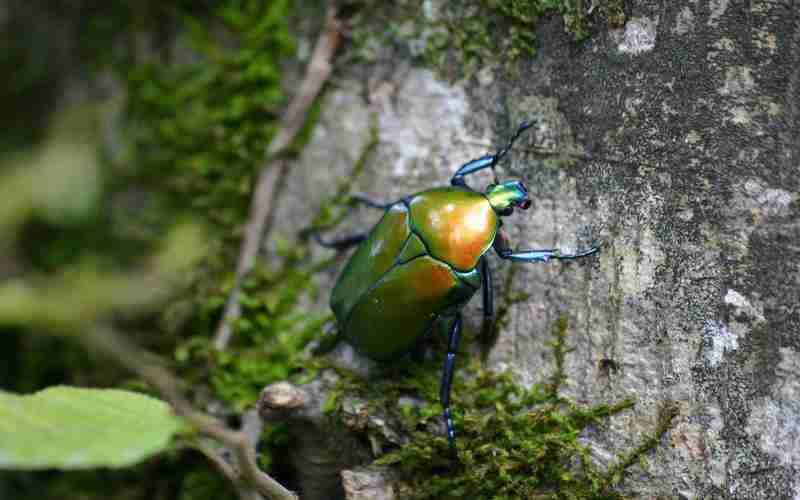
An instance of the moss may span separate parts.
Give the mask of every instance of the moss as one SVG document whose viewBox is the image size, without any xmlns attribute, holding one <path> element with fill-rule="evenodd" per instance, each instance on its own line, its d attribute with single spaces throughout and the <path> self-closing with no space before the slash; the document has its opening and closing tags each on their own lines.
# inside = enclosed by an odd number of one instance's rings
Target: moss
<svg viewBox="0 0 800 500">
<path fill-rule="evenodd" d="M 121 163 L 136 165 L 139 183 L 160 186 L 162 195 L 154 201 L 153 212 L 187 210 L 206 219 L 215 229 L 216 246 L 196 275 L 186 296 L 168 308 L 162 324 L 172 336 L 184 338 L 174 350 L 177 366 L 193 385 L 210 385 L 214 395 L 238 411 L 254 403 L 263 385 L 290 376 L 295 357 L 310 338 L 317 334 L 327 316 L 305 314 L 308 297 L 316 292 L 312 279 L 313 269 L 302 245 L 285 248 L 279 265 L 258 267 L 246 278 L 240 296 L 242 314 L 233 326 L 233 342 L 224 353 L 212 349 L 210 337 L 220 319 L 232 282 L 239 237 L 238 231 L 246 220 L 252 184 L 264 160 L 264 152 L 278 126 L 286 98 L 281 83 L 281 64 L 295 49 L 289 27 L 295 6 L 288 0 L 223 0 L 203 4 L 201 9 L 192 9 L 188 2 L 177 2 L 165 10 L 174 15 L 179 42 L 125 68 L 122 57 L 114 61 L 127 86 L 126 129 L 131 146 Z M 316 104 L 292 149 L 298 151 L 309 137 L 320 108 Z M 135 12 L 127 12 L 107 22 L 147 18 L 145 6 Z"/>
<path fill-rule="evenodd" d="M 204 216 L 229 236 L 230 227 L 237 227 L 246 217 L 251 186 L 267 145 L 278 127 L 280 113 L 286 100 L 281 84 L 281 62 L 294 52 L 294 43 L 289 33 L 291 6 L 290 1 L 226 0 L 215 4 L 208 16 L 200 18 L 189 13 L 183 18 L 183 43 L 191 49 L 192 57 L 181 57 L 168 62 L 158 59 L 146 61 L 125 72 L 129 97 L 127 105 L 128 131 L 134 145 L 131 157 L 146 178 L 159 183 L 173 194 L 172 202 Z"/>
<path fill-rule="evenodd" d="M 645 458 L 646 454 L 657 447 L 660 442 L 662 437 L 667 433 L 672 426 L 674 420 L 679 414 L 679 409 L 676 403 L 672 402 L 665 402 L 659 411 L 659 416 L 657 426 L 653 433 L 645 437 L 639 445 L 629 452 L 618 457 L 617 464 L 609 468 L 605 475 L 606 480 L 612 484 L 618 484 L 623 478 L 626 470 L 637 463 L 646 463 Z"/>
<path fill-rule="evenodd" d="M 351 20 L 353 37 L 352 56 L 371 62 L 378 57 L 382 46 L 404 43 L 412 55 L 422 58 L 431 66 L 443 70 L 451 77 L 468 76 L 483 66 L 500 61 L 513 68 L 517 61 L 535 56 L 538 48 L 537 26 L 543 18 L 559 16 L 563 19 L 564 29 L 577 43 L 586 40 L 597 17 L 594 12 L 602 13 L 610 27 L 618 27 L 625 23 L 623 0 L 605 0 L 598 3 L 596 8 L 591 11 L 585 0 L 462 0 L 448 3 L 434 12 L 429 3 L 418 0 L 408 0 L 388 9 L 383 2 L 366 0 L 352 3 L 362 8 Z"/>
<path fill-rule="evenodd" d="M 552 335 L 553 339 L 550 344 L 553 349 L 553 356 L 555 365 L 548 384 L 546 387 L 548 392 L 557 396 L 562 385 L 567 379 L 564 367 L 564 363 L 566 355 L 575 349 L 567 345 L 566 341 L 567 337 L 568 322 L 567 317 L 562 315 L 554 323 L 552 330 Z"/>
<path fill-rule="evenodd" d="M 330 312 L 308 314 L 309 305 L 320 297 L 313 278 L 317 272 L 330 266 L 331 260 L 312 261 L 309 257 L 307 238 L 311 231 L 334 228 L 347 213 L 353 183 L 363 171 L 366 160 L 377 144 L 377 127 L 373 121 L 373 133 L 349 175 L 339 185 L 331 197 L 323 202 L 310 227 L 299 234 L 299 241 L 278 243 L 279 254 L 275 265 L 258 264 L 244 279 L 239 297 L 241 316 L 233 325 L 232 341 L 224 352 L 214 349 L 209 335 L 221 317 L 229 291 L 229 286 L 219 287 L 206 275 L 197 283 L 195 294 L 176 309 L 187 307 L 192 311 L 187 319 L 177 322 L 181 332 L 199 332 L 189 335 L 176 349 L 175 356 L 181 375 L 194 385 L 210 387 L 215 400 L 224 402 L 228 408 L 238 413 L 254 406 L 263 387 L 279 380 L 309 378 L 316 372 L 317 367 L 302 356 L 303 349 L 312 338 L 317 338 L 332 320 Z M 282 462 L 288 455 L 287 429 L 283 426 L 270 426 L 262 437 L 259 463 L 268 471 L 279 470 L 287 465 Z"/>
<path fill-rule="evenodd" d="M 234 500 L 238 498 L 228 480 L 219 475 L 216 471 L 209 469 L 198 469 L 189 471 L 182 479 L 179 495 L 176 500 L 203 500 L 207 499 L 224 500 Z"/>
<path fill-rule="evenodd" d="M 208 258 L 187 279 L 191 286 L 162 315 L 119 317 L 120 328 L 131 327 L 138 342 L 161 354 L 175 352 L 174 368 L 184 376 L 199 405 L 211 400 L 228 403 L 226 411 L 235 413 L 255 401 L 259 390 L 268 382 L 288 377 L 305 342 L 318 333 L 327 316 L 304 313 L 316 292 L 311 276 L 316 269 L 302 249 L 287 249 L 281 257 L 283 267 L 255 269 L 245 284 L 242 299 L 244 315 L 234 326 L 235 340 L 227 353 L 212 352 L 208 344 L 228 292 L 242 225 L 245 220 L 254 174 L 264 161 L 262 155 L 279 122 L 286 99 L 281 84 L 281 65 L 295 50 L 289 28 L 296 5 L 290 1 L 245 0 L 109 2 L 34 2 L 31 11 L 47 10 L 47 15 L 33 15 L 0 31 L 0 42 L 11 41 L 13 50 L 0 57 L 0 66 L 18 70 L 0 91 L 0 101 L 21 106 L 16 129 L 8 126 L 6 132 L 23 132 L 31 136 L 19 138 L 9 133 L 0 136 L 0 151 L 36 140 L 53 103 L 48 94 L 58 82 L 59 58 L 40 57 L 65 43 L 75 51 L 63 63 L 72 75 L 89 76 L 113 70 L 126 98 L 122 116 L 114 115 L 113 139 L 122 146 L 103 159 L 97 206 L 85 218 L 67 221 L 24 220 L 14 263 L 21 271 L 33 270 L 56 274 L 88 258 L 104 270 L 135 267 L 158 246 L 170 226 L 187 216 L 208 222 L 214 233 Z M 230 498 L 233 488 L 202 459 L 163 460 L 105 476 L 105 481 L 87 481 L 84 473 L 34 474 L 16 490 L 13 480 L 0 480 L 0 497 L 8 484 L 22 498 L 58 490 L 56 497 L 107 498 L 109 490 L 128 498 Z M 69 382 L 80 385 L 120 384 L 128 375 L 63 340 L 34 337 L 24 328 L 10 336 L 0 329 L 4 346 L 13 346 L 14 357 L 0 371 L 6 388 L 35 389 L 49 384 Z M 281 427 L 275 427 L 264 436 L 263 464 L 271 469 L 281 443 Z M 314 124 L 316 113 L 312 113 L 291 153 L 302 147 Z M 60 28 L 53 36 L 46 30 L 53 18 Z"/>
<path fill-rule="evenodd" d="M 318 335 L 329 318 L 304 314 L 317 292 L 310 276 L 327 262 L 312 264 L 301 245 L 286 249 L 279 265 L 258 268 L 248 277 L 242 296 L 243 316 L 234 326 L 234 341 L 224 354 L 209 349 L 209 337 L 222 312 L 240 235 L 236 231 L 245 220 L 253 176 L 263 160 L 262 153 L 275 130 L 286 98 L 280 85 L 282 60 L 294 51 L 288 25 L 295 5 L 290 1 L 237 0 L 149 2 L 129 3 L 51 2 L 79 19 L 78 57 L 96 70 L 114 68 L 124 85 L 127 98 L 122 136 L 132 141 L 128 150 L 110 163 L 102 202 L 116 207 L 108 218 L 98 213 L 67 228 L 30 221 L 25 239 L 39 246 L 21 249 L 37 267 L 57 271 L 88 250 L 99 254 L 145 255 L 172 222 L 186 212 L 207 219 L 215 228 L 216 254 L 209 257 L 184 298 L 168 309 L 158 328 L 152 317 L 132 326 L 155 333 L 140 340 L 156 351 L 175 351 L 175 364 L 201 403 L 208 398 L 225 402 L 235 413 L 254 402 L 262 385 L 297 374 L 300 350 L 308 339 Z M 432 30 L 424 57 L 468 61 L 470 68 L 496 58 L 499 48 L 514 59 L 535 51 L 534 22 L 505 2 L 460 2 L 451 18 L 423 27 Z M 85 474 L 58 474 L 52 485 L 44 472 L 27 489 L 49 491 L 56 485 L 61 497 L 105 498 L 110 487 L 132 498 L 164 497 L 193 499 L 231 497 L 230 486 L 209 470 L 206 461 L 170 458 L 122 473 L 108 474 L 90 484 Z M 33 141 L 52 99 L 40 97 L 51 92 L 55 79 L 41 63 L 52 47 L 36 48 L 13 36 L 14 47 L 32 52 L 8 51 L 2 65 L 13 69 L 10 90 L 0 92 L 3 102 L 36 102 L 30 116 L 38 122 L 11 130 L 34 133 L 29 137 L 8 139 L 10 147 Z M 455 386 L 456 405 L 464 403 L 464 414 L 458 418 L 466 436 L 486 434 L 482 412 L 503 407 L 502 419 L 514 419 L 508 411 L 523 394 L 507 374 L 490 374 L 474 364 L 475 379 Z M 390 376 L 369 395 L 371 411 L 389 411 L 401 395 L 414 394 L 436 401 L 440 362 L 387 368 L 387 372 L 405 372 L 402 378 Z M 48 371 L 68 372 L 80 383 L 110 382 L 107 368 L 101 378 L 78 351 L 55 345 L 62 354 L 59 362 L 18 356 L 19 363 L 9 363 L 4 376 L 12 380 L 25 364 L 23 387 L 32 387 L 55 376 Z M 438 424 L 439 406 L 402 406 L 399 417 L 407 430 L 429 439 L 427 427 Z M 352 178 L 342 182 L 311 226 L 316 229 L 332 227 L 345 215 Z M 271 470 L 285 445 L 285 432 L 278 426 L 267 434 L 261 464 Z M 328 406 L 334 414 L 343 395 L 363 389 L 363 381 L 349 373 Z M 373 123 L 373 137 L 354 169 L 355 176 L 363 169 L 378 137 Z M 317 115 L 313 113 L 294 147 L 295 153 L 307 140 Z M 441 439 L 433 441 L 430 464 L 444 459 Z M 612 407 L 604 413 L 574 414 L 572 422 L 594 419 L 617 410 Z M 402 22 L 386 32 L 394 36 L 409 36 Z M 543 403 L 572 412 L 567 403 L 555 400 Z M 133 262 L 114 255 L 108 266 Z M 60 241 L 41 239 L 44 233 L 59 234 Z M 36 32 L 36 42 L 58 43 Z M 178 43 L 165 47 L 160 42 L 177 36 Z M 495 36 L 510 26 L 510 36 Z M 152 50 L 146 54 L 141 49 L 150 43 Z"/>
<path fill-rule="evenodd" d="M 453 388 L 453 410 L 457 429 L 459 462 L 454 462 L 445 438 L 438 435 L 442 410 L 438 403 L 398 404 L 398 401 L 438 401 L 440 360 L 422 363 L 401 363 L 383 366 L 385 373 L 366 382 L 349 373 L 341 374 L 340 385 L 326 405 L 332 415 L 339 415 L 345 396 L 368 401 L 369 412 L 397 425 L 412 440 L 375 460 L 376 465 L 393 465 L 401 472 L 401 497 L 406 498 L 480 498 L 505 499 L 528 498 L 553 499 L 614 499 L 623 498 L 614 488 L 634 464 L 642 462 L 646 454 L 655 448 L 669 428 L 676 413 L 672 407 L 667 407 L 656 429 L 630 452 L 620 454 L 616 464 L 605 470 L 592 460 L 590 448 L 578 439 L 584 430 L 602 425 L 607 418 L 632 407 L 635 403 L 629 400 L 583 407 L 562 395 L 559 390 L 565 379 L 564 360 L 572 348 L 566 344 L 568 325 L 566 317 L 560 317 L 553 326 L 551 346 L 555 364 L 553 372 L 544 383 L 526 389 L 516 384 L 510 373 L 495 373 L 484 368 L 462 348 L 459 359 L 463 360 Z"/>
<path fill-rule="evenodd" d="M 308 314 L 306 308 L 306 296 L 314 291 L 312 272 L 305 261 L 299 261 L 297 255 L 284 258 L 284 267 L 280 269 L 257 268 L 246 278 L 240 298 L 243 314 L 234 324 L 232 342 L 224 352 L 214 349 L 208 336 L 191 336 L 176 349 L 176 361 L 183 367 L 184 375 L 195 381 L 210 383 L 216 397 L 226 402 L 236 411 L 241 411 L 255 403 L 262 388 L 269 383 L 288 378 L 292 373 L 296 357 L 308 341 L 319 334 L 322 327 L 329 319 L 329 313 Z M 206 315 L 206 331 L 210 331 L 224 308 L 224 295 L 208 299 Z"/>
</svg>

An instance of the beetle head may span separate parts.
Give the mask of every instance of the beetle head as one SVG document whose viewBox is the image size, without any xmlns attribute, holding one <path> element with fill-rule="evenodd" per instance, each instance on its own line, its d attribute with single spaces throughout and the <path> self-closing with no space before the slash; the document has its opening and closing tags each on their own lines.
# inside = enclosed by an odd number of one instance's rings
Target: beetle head
<svg viewBox="0 0 800 500">
<path fill-rule="evenodd" d="M 486 196 L 495 211 L 501 216 L 506 216 L 512 214 L 514 207 L 518 207 L 524 210 L 529 209 L 531 202 L 527 190 L 521 181 L 508 181 L 498 184 L 493 184 L 488 187 L 486 192 Z"/>
</svg>

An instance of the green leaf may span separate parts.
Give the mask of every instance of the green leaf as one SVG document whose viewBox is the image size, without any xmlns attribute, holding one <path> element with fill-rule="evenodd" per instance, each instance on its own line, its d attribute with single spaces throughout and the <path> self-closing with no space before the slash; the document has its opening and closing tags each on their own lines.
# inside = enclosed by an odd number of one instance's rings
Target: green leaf
<svg viewBox="0 0 800 500">
<path fill-rule="evenodd" d="M 182 420 L 173 415 L 169 405 L 152 397 L 128 391 L 108 389 L 85 389 L 58 385 L 30 395 L 21 396 L 0 390 L 0 469 L 41 469 L 45 468 L 80 469 L 104 466 L 109 467 L 121 467 L 134 464 L 167 448 L 173 435 L 183 428 Z"/>
</svg>

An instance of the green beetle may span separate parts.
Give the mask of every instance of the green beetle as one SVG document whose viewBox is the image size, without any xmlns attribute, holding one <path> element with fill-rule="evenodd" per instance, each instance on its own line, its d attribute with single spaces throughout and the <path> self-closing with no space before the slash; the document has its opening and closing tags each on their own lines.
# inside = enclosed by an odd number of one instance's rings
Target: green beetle
<svg viewBox="0 0 800 500">
<path fill-rule="evenodd" d="M 461 308 L 482 288 L 484 321 L 491 326 L 494 314 L 491 276 L 485 255 L 492 247 L 502 259 L 531 262 L 545 262 L 551 259 L 572 260 L 598 252 L 598 246 L 573 254 L 563 254 L 556 250 L 540 250 L 512 251 L 502 230 L 500 217 L 510 215 L 516 207 L 527 209 L 531 204 L 526 187 L 519 181 L 495 182 L 483 193 L 472 190 L 463 179 L 466 175 L 495 166 L 506 155 L 522 132 L 533 126 L 533 122 L 523 122 L 506 146 L 494 155 L 487 155 L 464 164 L 452 177 L 450 186 L 430 189 L 389 204 L 381 204 L 362 197 L 355 198 L 369 206 L 385 210 L 384 215 L 370 232 L 332 241 L 324 241 L 316 234 L 317 241 L 324 246 L 339 249 L 359 245 L 341 274 L 332 292 L 330 304 L 339 325 L 339 333 L 361 353 L 378 361 L 395 359 L 413 350 L 439 321 L 445 321 L 449 331 L 448 347 L 440 388 L 440 396 L 449 444 L 455 450 L 455 435 L 449 401 L 455 357 L 461 334 Z"/>
</svg>

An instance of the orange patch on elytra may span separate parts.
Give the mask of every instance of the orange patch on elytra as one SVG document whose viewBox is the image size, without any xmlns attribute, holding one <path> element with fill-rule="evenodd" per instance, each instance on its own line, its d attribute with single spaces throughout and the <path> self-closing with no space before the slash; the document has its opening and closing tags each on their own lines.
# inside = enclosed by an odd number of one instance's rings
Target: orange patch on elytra
<svg viewBox="0 0 800 500">
<path fill-rule="evenodd" d="M 426 268 L 424 275 L 417 276 L 416 285 L 416 289 L 419 296 L 427 298 L 437 298 L 448 291 L 455 283 L 452 273 L 446 268 L 438 265 Z"/>
</svg>

